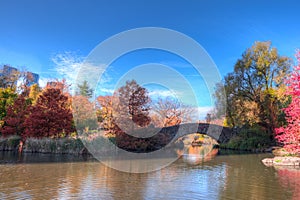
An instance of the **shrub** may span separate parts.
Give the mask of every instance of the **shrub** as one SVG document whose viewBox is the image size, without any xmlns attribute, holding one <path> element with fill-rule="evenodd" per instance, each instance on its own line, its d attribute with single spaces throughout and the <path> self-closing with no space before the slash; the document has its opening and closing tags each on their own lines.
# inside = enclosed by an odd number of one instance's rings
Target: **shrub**
<svg viewBox="0 0 300 200">
<path fill-rule="evenodd" d="M 0 138 L 0 150 L 17 150 L 18 148 L 19 142 L 20 144 L 21 137 L 17 135 L 13 135 L 8 137 L 2 138 L 4 137 Z"/>
<path fill-rule="evenodd" d="M 272 140 L 267 132 L 260 129 L 259 127 L 254 126 L 248 129 L 244 129 L 237 135 L 230 139 L 230 141 L 226 144 L 221 144 L 220 146 L 221 148 L 225 148 L 241 150 L 247 150 L 262 149 L 267 147 L 271 145 L 273 141 Z"/>
<path fill-rule="evenodd" d="M 33 138 L 27 138 L 27 139 L 24 146 L 24 152 L 30 152 L 51 153 L 61 153 L 61 154 L 65 153 L 69 153 L 80 154 L 81 152 L 84 148 L 84 146 L 80 139 L 66 138 L 50 139 L 52 138 L 39 138 L 41 139 Z"/>
</svg>

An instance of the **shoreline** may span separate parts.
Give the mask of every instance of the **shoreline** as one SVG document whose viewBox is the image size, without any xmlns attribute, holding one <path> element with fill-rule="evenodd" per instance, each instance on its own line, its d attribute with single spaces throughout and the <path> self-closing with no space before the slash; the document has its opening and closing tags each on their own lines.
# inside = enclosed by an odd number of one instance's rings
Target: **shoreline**
<svg viewBox="0 0 300 200">
<path fill-rule="evenodd" d="M 62 154 L 85 155 L 91 155 L 88 151 L 81 140 L 82 139 L 76 138 L 59 138 L 55 139 L 51 138 L 43 138 L 39 139 L 33 138 L 28 138 L 24 144 L 21 152 L 28 153 L 33 153 L 56 154 Z M 20 137 L 16 136 L 12 136 L 6 138 L 0 137 L 0 152 L 7 151 L 18 152 L 20 140 Z M 235 152 L 254 153 L 272 153 L 273 147 L 271 147 L 264 149 L 254 149 L 250 150 L 238 149 L 225 148 L 218 146 L 220 151 L 231 151 Z"/>
<path fill-rule="evenodd" d="M 220 150 L 238 151 L 242 152 L 257 153 L 272 153 L 273 151 L 276 147 L 271 146 L 271 147 L 264 148 L 258 149 L 239 149 L 233 148 L 219 147 Z"/>
</svg>

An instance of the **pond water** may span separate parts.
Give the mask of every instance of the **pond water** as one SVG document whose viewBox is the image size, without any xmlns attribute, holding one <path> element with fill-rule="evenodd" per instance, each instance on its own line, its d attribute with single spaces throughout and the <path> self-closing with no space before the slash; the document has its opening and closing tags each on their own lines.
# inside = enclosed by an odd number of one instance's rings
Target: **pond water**
<svg viewBox="0 0 300 200">
<path fill-rule="evenodd" d="M 24 154 L 18 157 L 18 154 L 6 152 L 0 152 L 0 199 L 109 199 L 211 199 L 255 199 L 259 200 L 268 199 L 295 199 L 300 200 L 300 170 L 294 169 L 276 169 L 272 167 L 266 167 L 262 164 L 261 160 L 266 157 L 271 157 L 271 154 L 249 154 L 227 155 L 218 155 L 205 160 L 205 162 L 199 162 L 192 156 L 188 155 L 183 157 L 167 167 L 155 172 L 138 174 L 121 172 L 107 167 L 91 158 L 62 155 L 32 154 Z"/>
</svg>

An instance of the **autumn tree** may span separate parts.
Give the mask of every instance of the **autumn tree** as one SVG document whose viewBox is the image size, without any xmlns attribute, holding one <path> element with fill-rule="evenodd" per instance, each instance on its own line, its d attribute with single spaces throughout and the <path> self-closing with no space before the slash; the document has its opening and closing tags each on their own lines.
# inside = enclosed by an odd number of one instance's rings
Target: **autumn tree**
<svg viewBox="0 0 300 200">
<path fill-rule="evenodd" d="M 151 118 L 154 118 L 153 122 L 160 123 L 154 125 L 159 126 L 170 126 L 177 125 L 181 123 L 184 123 L 191 122 L 193 118 L 193 113 L 196 113 L 195 112 L 192 107 L 184 104 L 178 101 L 177 99 L 169 98 L 161 99 L 160 97 L 157 102 L 153 104 L 153 110 L 154 112 Z"/>
<path fill-rule="evenodd" d="M 114 130 L 115 126 L 113 115 L 113 96 L 101 96 L 97 97 L 97 114 L 98 120 L 101 124 L 101 127 L 105 129 L 106 130 Z"/>
<path fill-rule="evenodd" d="M 114 117 L 117 126 L 126 132 L 127 131 L 131 131 L 139 127 L 143 127 L 148 126 L 151 120 L 149 116 L 150 104 L 151 100 L 148 95 L 148 91 L 144 88 L 139 85 L 135 80 L 127 81 L 125 86 L 123 86 L 116 91 L 114 95 L 113 109 Z"/>
<path fill-rule="evenodd" d="M 21 136 L 22 140 L 25 141 L 26 137 L 24 133 L 25 127 L 25 121 L 27 118 L 29 114 L 29 109 L 31 105 L 31 103 L 30 99 L 26 99 L 23 95 L 19 95 L 12 105 L 9 105 L 7 109 L 7 114 L 4 119 L 5 124 L 4 125 L 1 129 L 1 133 L 5 136 L 10 135 L 17 135 Z"/>
<path fill-rule="evenodd" d="M 29 117 L 25 121 L 25 135 L 35 137 L 59 137 L 65 135 L 67 135 L 73 131 L 72 120 L 73 117 L 71 111 L 68 99 L 68 97 L 62 94 L 61 90 L 52 88 L 46 88 L 38 98 L 36 104 L 30 108 L 30 113 Z"/>
<path fill-rule="evenodd" d="M 66 79 L 58 80 L 60 79 L 54 79 L 56 80 L 47 83 L 46 88 L 49 88 L 58 89 L 65 95 L 69 97 L 71 96 L 69 90 L 71 85 L 68 83 L 67 83 Z"/>
<path fill-rule="evenodd" d="M 234 67 L 234 72 L 227 75 L 224 79 L 224 85 L 226 97 L 215 95 L 217 99 L 216 103 L 220 109 L 224 109 L 224 105 L 226 108 L 226 120 L 229 126 L 233 126 L 256 123 L 267 130 L 270 134 L 274 133 L 274 128 L 278 126 L 278 117 L 280 112 L 279 108 L 281 103 L 280 98 L 277 92 L 279 88 L 284 87 L 282 80 L 286 75 L 290 66 L 290 60 L 288 57 L 280 56 L 276 48 L 271 47 L 271 42 L 256 42 L 252 47 L 248 49 L 243 53 L 242 58 L 237 61 Z M 215 92 L 218 93 L 220 88 L 220 85 Z"/>
<path fill-rule="evenodd" d="M 5 117 L 7 112 L 7 108 L 8 106 L 13 104 L 14 100 L 17 98 L 17 94 L 15 90 L 16 89 L 6 88 L 0 88 L 0 121 L 1 127 L 4 123 L 3 118 Z"/>
<path fill-rule="evenodd" d="M 225 118 L 225 126 L 231 126 L 231 127 L 247 125 L 252 125 L 260 122 L 259 115 L 258 104 L 255 102 L 248 99 L 244 99 L 244 98 L 238 95 L 238 89 L 239 89 L 237 81 L 236 83 L 235 73 L 229 73 L 224 79 L 224 86 L 222 83 L 218 83 L 216 87 L 215 93 L 214 95 L 216 99 L 214 113 L 214 117 L 218 119 Z M 224 91 L 222 91 L 225 90 L 225 94 Z"/>
<path fill-rule="evenodd" d="M 93 103 L 89 101 L 88 97 L 80 95 L 81 96 L 73 96 L 72 101 L 72 109 L 74 117 L 75 124 L 78 131 L 89 130 L 93 130 L 97 128 L 98 127 L 96 114 L 95 112 L 94 105 Z"/>
<path fill-rule="evenodd" d="M 291 102 L 289 106 L 283 109 L 283 112 L 284 110 L 286 116 L 287 126 L 281 127 L 276 129 L 276 138 L 280 143 L 284 144 L 284 148 L 289 152 L 295 154 L 300 154 L 300 98 L 300 52 L 299 50 L 296 56 L 298 60 L 298 65 L 294 67 L 294 69 L 290 76 L 286 80 L 286 84 L 288 85 L 288 89 L 286 91 L 286 95 L 291 97 Z"/>
<path fill-rule="evenodd" d="M 31 100 L 32 104 L 35 104 L 41 92 L 41 88 L 37 85 L 39 84 L 34 84 L 30 86 L 29 91 L 29 97 Z"/>
</svg>

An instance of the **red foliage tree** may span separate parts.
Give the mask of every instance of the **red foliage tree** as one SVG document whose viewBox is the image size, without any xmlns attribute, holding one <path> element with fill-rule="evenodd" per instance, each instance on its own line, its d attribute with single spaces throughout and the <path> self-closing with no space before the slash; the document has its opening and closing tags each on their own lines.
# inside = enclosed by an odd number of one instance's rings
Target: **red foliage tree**
<svg viewBox="0 0 300 200">
<path fill-rule="evenodd" d="M 137 128 L 142 127 L 148 126 L 151 121 L 151 119 L 149 116 L 150 104 L 151 100 L 148 95 L 148 91 L 144 88 L 139 85 L 135 80 L 127 81 L 125 86 L 123 86 L 117 90 L 114 94 L 113 109 L 113 114 L 118 127 L 119 126 L 124 131 L 131 131 Z"/>
<path fill-rule="evenodd" d="M 26 139 L 24 133 L 25 128 L 24 123 L 29 113 L 29 109 L 31 105 L 30 101 L 26 100 L 24 96 L 23 95 L 19 95 L 17 99 L 14 101 L 13 105 L 10 105 L 7 109 L 7 114 L 5 118 L 4 119 L 5 123 L 1 131 L 1 132 L 4 136 L 11 135 L 17 135 L 21 136 L 23 141 Z"/>
<path fill-rule="evenodd" d="M 121 148 L 128 150 L 136 150 L 139 148 L 136 146 L 143 146 L 143 149 L 145 149 L 148 143 L 145 138 L 132 137 L 134 136 L 130 135 L 140 128 L 148 126 L 152 119 L 149 116 L 150 104 L 151 100 L 146 89 L 141 86 L 134 80 L 130 81 L 126 81 L 125 85 L 121 87 L 116 91 L 111 99 L 113 101 L 109 104 L 113 107 L 109 114 L 111 118 L 110 121 L 112 124 L 110 131 L 115 134 L 116 138 L 116 144 Z"/>
<path fill-rule="evenodd" d="M 33 137 L 60 137 L 62 133 L 63 135 L 67 135 L 73 131 L 73 127 L 72 122 L 73 118 L 70 107 L 70 104 L 66 95 L 64 95 L 60 89 L 52 88 L 46 88 L 44 92 L 39 96 L 35 105 L 31 107 L 30 112 L 30 116 L 26 119 L 25 124 L 26 128 L 25 129 L 25 135 Z"/>
<path fill-rule="evenodd" d="M 288 86 L 288 89 L 285 94 L 291 96 L 291 101 L 290 105 L 286 108 L 284 108 L 284 111 L 286 116 L 286 120 L 288 124 L 286 127 L 282 127 L 275 129 L 276 134 L 276 138 L 280 143 L 284 144 L 284 149 L 285 149 L 289 152 L 295 154 L 300 154 L 300 52 L 299 50 L 296 56 L 298 60 L 298 66 L 295 66 L 293 71 L 291 75 L 286 81 L 286 82 Z"/>
</svg>

